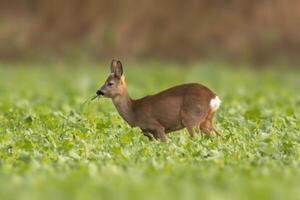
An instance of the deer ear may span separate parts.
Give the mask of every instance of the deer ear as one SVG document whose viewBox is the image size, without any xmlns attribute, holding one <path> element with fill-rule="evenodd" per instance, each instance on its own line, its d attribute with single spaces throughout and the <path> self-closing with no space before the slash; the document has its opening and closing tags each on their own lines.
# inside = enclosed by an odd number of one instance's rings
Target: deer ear
<svg viewBox="0 0 300 200">
<path fill-rule="evenodd" d="M 111 73 L 115 73 L 116 69 L 118 64 L 117 65 L 117 60 L 113 59 L 111 62 Z"/>
<path fill-rule="evenodd" d="M 117 65 L 114 72 L 115 76 L 116 77 L 120 79 L 123 74 L 123 70 L 122 63 L 119 61 L 117 61 L 116 64 Z"/>
</svg>

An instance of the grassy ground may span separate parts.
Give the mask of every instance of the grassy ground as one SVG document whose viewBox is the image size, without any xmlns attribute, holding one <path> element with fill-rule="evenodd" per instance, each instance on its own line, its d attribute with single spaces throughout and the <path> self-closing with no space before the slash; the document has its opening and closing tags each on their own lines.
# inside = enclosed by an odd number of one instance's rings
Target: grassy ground
<svg viewBox="0 0 300 200">
<path fill-rule="evenodd" d="M 85 99 L 93 95 L 108 73 L 108 66 L 100 66 L 81 64 L 74 66 L 56 64 L 48 66 L 16 66 L 1 64 L 0 69 L 0 199 L 126 199 L 295 199 L 299 199 L 300 193 L 299 183 L 300 177 L 300 71 L 268 70 L 256 72 L 249 69 L 239 69 L 219 67 L 209 63 L 192 66 L 186 69 L 161 64 L 149 63 L 142 66 L 134 65 L 130 68 L 124 67 L 130 94 L 135 98 L 150 94 L 179 83 L 188 82 L 200 82 L 208 86 L 218 94 L 223 102 L 216 119 L 216 127 L 224 133 L 222 138 L 199 135 L 194 139 L 190 139 L 185 129 L 169 135 L 169 143 L 151 142 L 140 133 L 139 129 L 131 129 L 118 115 L 111 102 L 105 98 L 82 106 Z"/>
</svg>

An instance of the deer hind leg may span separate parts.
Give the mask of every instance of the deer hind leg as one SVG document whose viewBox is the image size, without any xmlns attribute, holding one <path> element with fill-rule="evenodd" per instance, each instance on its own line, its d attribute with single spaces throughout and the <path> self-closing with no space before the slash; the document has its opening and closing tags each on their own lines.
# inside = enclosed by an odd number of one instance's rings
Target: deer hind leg
<svg viewBox="0 0 300 200">
<path fill-rule="evenodd" d="M 191 137 L 193 138 L 194 136 L 194 127 L 192 126 L 186 126 L 187 129 L 190 136 Z"/>
<path fill-rule="evenodd" d="M 202 132 L 206 134 L 210 134 L 212 132 L 213 128 L 212 121 L 214 113 L 210 111 L 209 111 L 207 115 L 203 121 L 200 121 L 200 123 L 199 127 Z"/>
<path fill-rule="evenodd" d="M 215 111 L 210 110 L 207 115 L 204 121 L 202 122 L 200 122 L 200 127 L 199 125 L 200 130 L 206 134 L 210 134 L 213 130 L 215 132 L 217 136 L 221 136 L 221 133 L 216 130 L 213 126 L 213 119 L 215 112 Z"/>
<path fill-rule="evenodd" d="M 183 119 L 182 124 L 183 122 L 183 124 L 187 129 L 191 137 L 194 137 L 194 129 L 197 128 L 198 130 L 199 118 L 199 117 L 187 116 Z M 204 117 L 200 117 L 200 120 L 200 121 L 204 121 L 205 117 L 204 119 L 205 115 Z"/>
</svg>

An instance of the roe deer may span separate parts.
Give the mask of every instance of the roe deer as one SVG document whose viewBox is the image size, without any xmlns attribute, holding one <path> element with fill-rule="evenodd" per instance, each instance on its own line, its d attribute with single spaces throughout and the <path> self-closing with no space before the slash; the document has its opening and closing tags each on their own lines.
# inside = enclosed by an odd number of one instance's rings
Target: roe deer
<svg viewBox="0 0 300 200">
<path fill-rule="evenodd" d="M 219 107 L 221 102 L 219 98 L 208 88 L 198 83 L 183 84 L 168 89 L 154 95 L 147 96 L 143 98 L 135 100 L 131 99 L 128 93 L 125 81 L 122 65 L 120 61 L 112 60 L 111 65 L 111 72 L 104 84 L 96 93 L 99 96 L 111 98 L 116 108 L 123 119 L 132 127 L 139 127 L 145 135 L 151 140 L 154 138 L 158 138 L 165 142 L 167 142 L 166 133 L 178 130 L 186 127 L 191 137 L 194 137 L 194 128 L 198 128 L 205 133 L 208 134 L 213 131 L 220 137 L 220 133 L 213 128 L 213 118 L 215 113 Z"/>
</svg>

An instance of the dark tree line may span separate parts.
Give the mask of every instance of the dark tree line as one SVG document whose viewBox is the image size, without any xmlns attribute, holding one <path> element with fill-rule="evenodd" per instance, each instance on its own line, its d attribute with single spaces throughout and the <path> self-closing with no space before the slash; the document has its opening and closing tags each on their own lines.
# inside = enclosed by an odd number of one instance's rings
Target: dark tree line
<svg viewBox="0 0 300 200">
<path fill-rule="evenodd" d="M 18 0 L 0 0 L 0 59 L 13 59 L 42 54 L 61 56 L 70 54 L 83 53 L 99 58 L 111 57 L 111 55 L 134 58 L 168 58 L 182 60 L 199 59 L 209 57 L 220 57 L 245 60 L 266 61 L 281 58 L 297 61 L 300 50 L 300 0 L 191 0 L 187 1 L 177 0 L 124 0 L 120 1 L 108 0 Z"/>
</svg>

